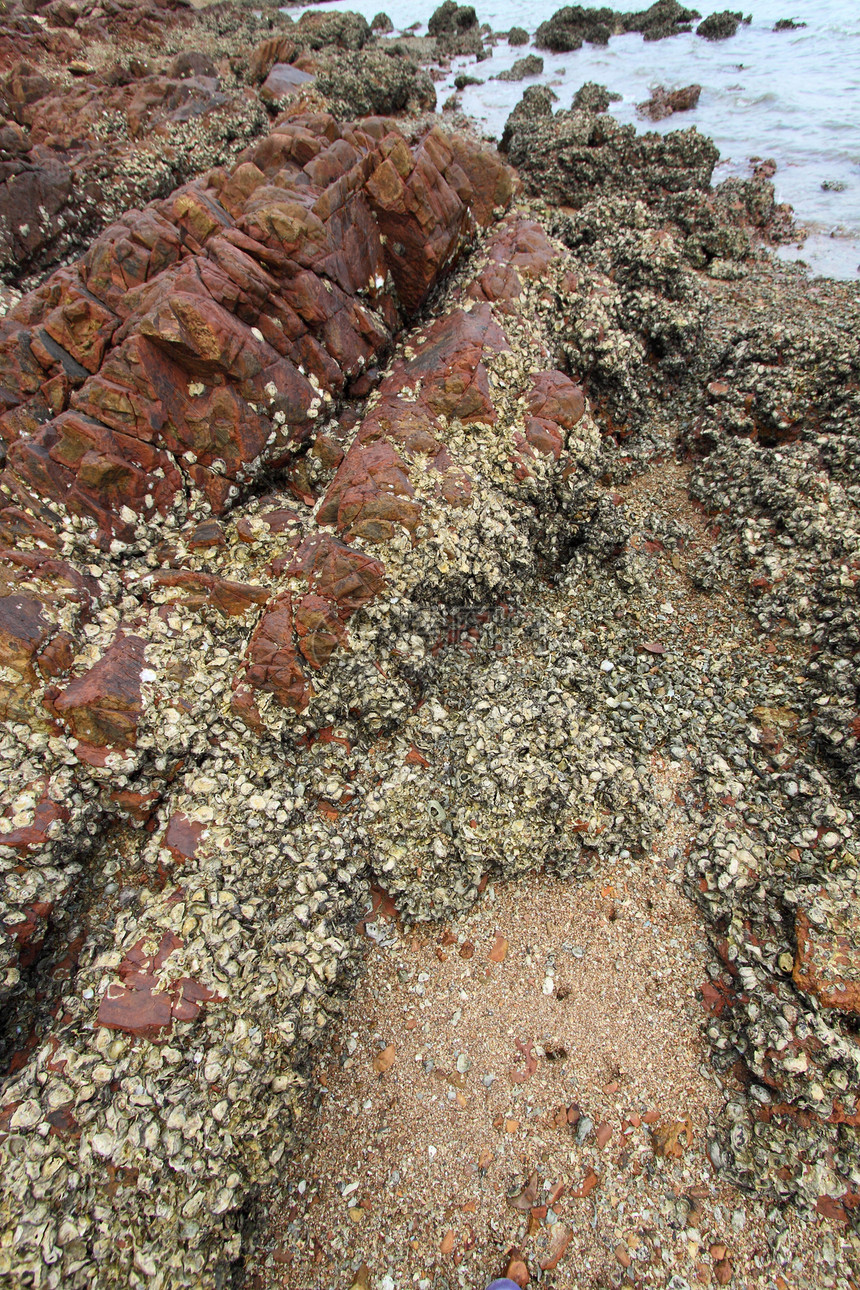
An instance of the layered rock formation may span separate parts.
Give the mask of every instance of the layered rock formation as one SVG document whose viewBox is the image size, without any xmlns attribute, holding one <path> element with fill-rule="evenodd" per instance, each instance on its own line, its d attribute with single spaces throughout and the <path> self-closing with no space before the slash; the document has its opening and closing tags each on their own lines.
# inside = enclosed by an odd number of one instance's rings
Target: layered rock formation
<svg viewBox="0 0 860 1290">
<path fill-rule="evenodd" d="M 853 817 L 803 745 L 784 756 L 778 709 L 760 710 L 747 741 L 746 709 L 735 706 L 730 733 L 693 686 L 675 734 L 665 728 L 666 688 L 691 685 L 684 657 L 655 664 L 629 603 L 648 571 L 612 485 L 668 422 L 685 424 L 699 492 L 731 542 L 742 525 L 746 564 L 763 545 L 746 534 L 760 498 L 798 525 L 786 480 L 819 452 L 845 498 L 853 457 L 850 421 L 857 395 L 852 313 L 808 344 L 801 326 L 772 340 L 719 314 L 720 291 L 742 291 L 774 207 L 767 180 L 709 188 L 715 149 L 694 132 L 638 140 L 602 114 L 593 86 L 579 110 L 554 116 L 547 90 L 528 91 L 506 134 L 526 188 L 565 203 L 565 213 L 506 212 L 513 180 L 498 158 L 438 129 L 410 139 L 379 117 L 344 126 L 326 112 L 287 114 L 236 160 L 107 227 L 84 256 L 23 298 L 0 323 L 0 430 L 7 455 L 0 483 L 0 715 L 4 1048 L 0 1141 L 4 1186 L 0 1281 L 7 1286 L 219 1286 L 239 1269 L 255 1194 L 296 1142 L 292 1095 L 354 962 L 354 931 L 373 881 L 407 919 L 447 916 L 470 905 L 489 877 L 545 865 L 567 876 L 588 872 L 595 854 L 644 853 L 668 816 L 653 784 L 653 753 L 674 736 L 691 747 L 689 874 L 725 969 L 705 994 L 717 1070 L 740 1063 L 752 1088 L 710 1149 L 715 1168 L 782 1199 L 855 1205 L 857 1103 Z M 816 692 L 848 710 L 854 636 L 851 565 L 819 603 L 822 644 L 836 604 L 843 629 Z M 568 612 L 591 586 L 601 613 L 594 650 Z M 278 36 L 252 52 L 255 84 L 294 56 Z M 633 697 L 621 699 L 600 660 L 622 641 Z M 758 493 L 734 514 L 722 495 L 742 461 Z M 344 43 L 365 39 L 361 24 L 323 13 L 301 20 L 311 34 L 331 20 Z M 835 743 L 846 769 L 857 755 L 855 737 Z M 829 740 L 826 714 L 809 728 Z M 819 527 L 814 550 L 836 540 Z"/>
<path fill-rule="evenodd" d="M 168 192 L 215 165 L 230 165 L 251 139 L 264 135 L 282 100 L 303 84 L 314 84 L 336 110 L 348 116 L 432 108 L 436 102 L 431 80 L 410 61 L 373 48 L 370 28 L 360 15 L 307 12 L 296 22 L 273 6 L 257 10 L 227 3 L 197 14 L 184 4 L 69 4 L 43 6 L 38 21 L 14 6 L 0 27 L 0 68 L 7 69 L 0 82 L 0 278 L 15 285 L 83 248 L 96 232 L 131 208 Z M 283 64 L 286 74 L 272 76 L 273 66 Z"/>
<path fill-rule="evenodd" d="M 1 1109 L 8 1222 L 19 1223 L 15 1250 L 0 1250 L 0 1275 L 17 1284 L 47 1264 L 47 1284 L 146 1284 L 214 1284 L 240 1252 L 240 1219 L 249 1190 L 271 1176 L 290 1138 L 290 1096 L 304 1052 L 334 1006 L 328 994 L 346 959 L 368 859 L 381 875 L 401 849 L 399 810 L 376 822 L 372 744 L 387 758 L 391 731 L 414 743 L 436 704 L 406 728 L 415 676 L 385 648 L 405 626 L 404 607 L 500 597 L 557 560 L 559 545 L 588 509 L 582 467 L 600 448 L 579 389 L 550 363 L 541 279 L 560 254 L 538 226 L 517 217 L 499 228 L 483 271 L 399 351 L 366 410 L 338 400 L 370 393 L 397 331 L 457 261 L 465 243 L 507 204 L 511 179 L 496 160 L 435 131 L 412 150 L 387 121 L 346 128 L 323 116 L 285 120 L 239 162 L 106 230 L 85 258 L 24 300 L 4 322 L 7 464 L 2 478 L 5 576 L 2 610 L 5 688 L 4 991 L 29 1038 L 14 1058 Z M 524 763 L 495 810 L 458 825 L 469 861 L 456 889 L 475 892 L 517 785 L 535 777 Z M 432 827 L 413 876 L 394 883 L 405 908 L 427 913 L 429 868 L 447 869 Z M 565 835 L 556 808 L 522 835 L 522 864 Z M 420 786 L 421 758 L 407 758 L 397 781 L 405 804 Z M 35 1150 L 45 1169 L 35 1198 L 17 1175 Z M 266 471 L 266 492 L 227 513 Z"/>
</svg>

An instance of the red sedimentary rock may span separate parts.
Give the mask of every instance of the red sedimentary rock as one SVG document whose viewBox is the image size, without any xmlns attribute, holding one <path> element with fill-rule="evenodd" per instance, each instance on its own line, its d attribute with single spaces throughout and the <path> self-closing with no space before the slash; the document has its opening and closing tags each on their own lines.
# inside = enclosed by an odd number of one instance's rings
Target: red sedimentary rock
<svg viewBox="0 0 860 1290">
<path fill-rule="evenodd" d="M 828 920 L 812 922 L 804 910 L 798 910 L 795 923 L 797 950 L 793 972 L 794 983 L 800 988 L 816 996 L 825 1007 L 860 1014 L 860 916 L 855 905 L 846 905 L 843 909 L 834 906 Z"/>
<path fill-rule="evenodd" d="M 53 702 L 53 709 L 75 735 L 84 742 L 99 746 L 132 747 L 136 741 L 137 727 L 142 713 L 141 678 L 145 657 L 145 643 L 140 637 L 120 634 L 98 662 L 82 676 L 74 680 Z"/>
<path fill-rule="evenodd" d="M 94 526 L 99 544 L 134 541 L 139 522 L 151 523 L 199 497 L 215 514 L 223 512 L 243 482 L 263 467 L 285 462 L 313 438 L 328 399 L 339 394 L 388 348 L 403 311 L 413 311 L 460 251 L 464 238 L 511 193 L 507 173 L 498 161 L 434 129 L 413 152 L 389 122 L 370 118 L 353 128 L 340 128 L 330 116 L 285 121 L 245 153 L 232 174 L 218 171 L 106 229 L 82 261 L 55 274 L 0 323 L 0 384 L 6 400 L 0 430 L 9 447 L 0 503 L 0 523 L 34 532 L 53 502 Z M 482 404 L 480 381 L 467 393 L 477 413 Z M 48 530 L 59 522 L 48 510 Z"/>
<path fill-rule="evenodd" d="M 148 955 L 144 951 L 145 940 L 141 939 L 127 953 L 119 967 L 121 983 L 112 983 L 100 1002 L 97 1021 L 99 1025 L 149 1039 L 164 1037 L 170 1033 L 174 1020 L 191 1021 L 198 1016 L 202 1005 L 217 998 L 214 992 L 189 977 L 181 977 L 168 982 L 164 980 L 164 969 L 170 954 L 182 947 L 183 941 L 170 932 L 164 932 L 156 952 Z"/>
<path fill-rule="evenodd" d="M 163 845 L 170 850 L 175 859 L 179 861 L 192 858 L 197 855 L 197 849 L 206 826 L 200 822 L 189 819 L 183 812 L 174 812 L 170 818 L 163 839 Z"/>
</svg>

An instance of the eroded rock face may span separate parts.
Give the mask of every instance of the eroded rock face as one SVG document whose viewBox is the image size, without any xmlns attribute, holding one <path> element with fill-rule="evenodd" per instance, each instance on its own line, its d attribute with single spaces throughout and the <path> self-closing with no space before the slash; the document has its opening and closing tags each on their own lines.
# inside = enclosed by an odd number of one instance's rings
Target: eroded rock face
<svg viewBox="0 0 860 1290">
<path fill-rule="evenodd" d="M 168 1285 L 212 1284 L 238 1252 L 235 1217 L 249 1188 L 271 1176 L 290 1136 L 290 1086 L 302 1054 L 324 1024 L 364 882 L 365 858 L 397 846 L 394 816 L 368 838 L 375 807 L 356 816 L 354 861 L 343 848 L 344 809 L 373 795 L 360 742 L 388 737 L 409 715 L 413 672 L 391 668 L 386 646 L 424 603 L 501 595 L 554 562 L 568 532 L 589 514 L 589 463 L 601 440 L 570 377 L 550 368 L 545 296 L 560 250 L 533 221 L 511 216 L 436 314 L 383 366 L 405 321 L 460 263 L 464 248 L 506 206 L 512 182 L 498 160 L 436 130 L 412 147 L 385 121 L 345 127 L 325 115 L 283 120 L 230 171 L 219 171 L 107 229 L 82 262 L 53 276 L 4 321 L 4 531 L 21 549 L 3 553 L 2 643 L 8 674 L 3 750 L 9 768 L 0 846 L 5 871 L 3 960 L 6 1000 L 24 1009 L 31 977 L 68 934 L 75 971 L 54 1031 L 44 1018 L 0 1110 L 0 1135 L 30 1133 L 42 1119 L 36 1076 L 51 1052 L 50 1147 L 58 1163 L 45 1211 L 53 1242 L 65 1220 L 80 1236 L 58 1249 L 57 1284 L 83 1284 L 97 1262 L 103 1280 L 136 1286 L 162 1268 Z M 122 873 L 107 895 L 111 916 L 71 939 L 69 897 Z M 180 1102 L 152 1116 L 156 1085 L 166 1041 L 178 1043 Z M 308 794 L 295 777 L 299 760 L 321 769 L 333 750 L 355 762 L 355 789 L 330 774 Z M 212 1154 L 206 1182 L 191 1186 L 171 1162 L 185 1134 Z M 563 819 L 547 807 L 546 822 L 523 838 L 523 864 L 537 845 L 555 849 Z M 134 1206 L 113 1203 L 112 1176 L 142 1168 L 153 1189 L 135 1189 Z M 93 1057 L 117 1076 L 93 1104 L 80 1096 Z M 401 877 L 402 900 L 424 910 L 429 891 L 420 870 Z M 73 1201 L 64 1180 L 81 1150 L 94 1164 Z M 220 1037 L 194 1075 L 187 1035 Z M 22 1275 L 43 1253 L 24 1244 L 2 1274 Z M 274 489 L 235 508 L 236 500 L 265 469 Z M 463 826 L 499 844 L 501 816 Z M 419 844 L 427 866 L 440 866 L 432 831 Z M 258 777 L 262 747 L 283 750 L 266 761 L 276 780 Z M 422 788 L 413 759 L 405 798 Z M 233 951 L 255 967 L 237 978 Z M 507 313 L 512 288 L 519 290 L 517 319 Z M 177 1239 L 191 1214 L 197 1236 Z M 215 922 L 202 911 L 217 891 Z M 302 958 L 313 978 L 297 985 Z M 111 839 L 125 832 L 121 862 Z"/>
<path fill-rule="evenodd" d="M 231 161 L 248 140 L 264 131 L 267 116 L 260 100 L 247 96 L 231 74 L 224 80 L 208 58 L 193 51 L 172 60 L 160 71 L 139 62 L 134 67 L 94 69 L 70 86 L 65 84 L 61 64 L 48 76 L 34 74 L 32 65 L 23 59 L 8 72 L 2 83 L 3 114 L 10 122 L 0 133 L 0 273 L 8 281 L 20 281 L 22 274 L 39 270 L 83 246 L 91 235 L 135 203 L 169 190 L 205 167 Z M 99 34 L 83 25 L 83 39 L 97 39 Z M 153 5 L 151 12 L 160 18 L 164 12 Z M 106 133 L 105 119 L 113 124 Z"/>
<path fill-rule="evenodd" d="M 151 0 L 141 4 L 112 4 L 108 10 L 91 0 L 59 7 L 70 20 L 57 27 L 59 11 L 46 10 L 47 24 L 20 13 L 21 0 L 9 0 L 14 14 L 0 30 L 0 278 L 14 285 L 81 250 L 106 225 L 132 207 L 164 195 L 213 166 L 231 166 L 243 148 L 266 132 L 270 119 L 289 98 L 313 86 L 335 112 L 348 117 L 430 110 L 436 105 L 432 80 L 408 58 L 370 45 L 372 33 L 364 19 L 353 13 L 305 12 L 297 23 L 274 7 L 253 10 L 229 0 L 213 14 Z M 116 62 L 105 61 L 106 48 L 116 49 Z"/>
<path fill-rule="evenodd" d="M 710 140 L 693 130 L 662 135 L 637 135 L 633 126 L 622 126 L 607 114 L 584 110 L 552 113 L 545 101 L 535 97 L 515 108 L 505 127 L 503 142 L 510 160 L 518 168 L 530 188 L 558 204 L 579 207 L 593 198 L 594 193 L 614 191 L 627 197 L 641 196 L 651 202 L 663 195 L 691 190 L 707 191 L 719 154 Z"/>
<path fill-rule="evenodd" d="M 148 645 L 134 619 L 121 623 L 96 657 L 79 658 L 74 635 L 106 601 L 104 576 L 49 552 L 102 549 L 108 557 L 147 551 L 155 533 L 189 525 L 188 550 L 217 550 L 224 536 L 208 515 L 224 513 L 241 488 L 268 466 L 297 472 L 297 494 L 305 505 L 315 500 L 301 478 L 305 453 L 338 398 L 390 350 L 396 329 L 458 257 L 463 245 L 508 197 L 511 185 L 498 161 L 433 132 L 414 151 L 383 121 L 367 120 L 360 131 L 341 131 L 331 116 L 281 122 L 230 174 L 221 171 L 105 231 L 82 262 L 55 275 L 4 321 L 7 465 L 1 483 L 0 525 L 8 540 L 33 551 L 3 552 L 4 586 L 0 606 L 4 717 L 39 730 L 66 730 L 81 768 L 105 773 L 136 765 L 140 726 L 147 723 Z M 404 516 L 384 500 L 393 477 L 377 446 L 371 469 L 321 434 L 320 456 L 332 466 L 343 460 L 331 534 L 312 536 L 295 510 L 271 508 L 262 516 L 269 532 L 282 536 L 284 552 L 274 573 L 302 583 L 300 595 L 185 567 L 170 558 L 146 578 L 146 593 L 240 620 L 266 606 L 233 680 L 233 708 L 252 729 L 262 729 L 258 698 L 301 711 L 313 693 L 311 677 L 346 640 L 345 624 L 383 585 L 383 565 L 345 544 L 342 537 L 391 535 Z M 455 345 L 430 356 L 453 367 L 433 398 L 436 411 L 475 415 L 488 404 L 479 337 L 458 361 Z M 28 852 L 48 839 L 49 817 L 8 832 L 8 845 Z M 134 818 L 159 795 L 120 783 L 110 801 Z M 246 520 L 237 529 L 242 542 L 257 540 Z"/>
<path fill-rule="evenodd" d="M 307 442 L 335 399 L 388 349 L 402 309 L 413 311 L 453 262 L 478 221 L 484 223 L 511 192 L 502 167 L 432 133 L 413 154 L 399 135 L 377 120 L 344 135 L 330 117 L 303 123 L 286 120 L 244 156 L 232 175 L 221 171 L 105 231 L 81 264 L 57 274 L 3 321 L 6 343 L 0 358 L 10 408 L 2 419 L 9 460 L 0 487 L 17 520 L 29 497 L 33 526 L 46 503 L 68 511 L 72 525 L 106 549 L 116 542 L 134 546 L 149 526 L 179 512 L 222 513 L 241 486 L 273 462 L 286 462 Z"/>
</svg>

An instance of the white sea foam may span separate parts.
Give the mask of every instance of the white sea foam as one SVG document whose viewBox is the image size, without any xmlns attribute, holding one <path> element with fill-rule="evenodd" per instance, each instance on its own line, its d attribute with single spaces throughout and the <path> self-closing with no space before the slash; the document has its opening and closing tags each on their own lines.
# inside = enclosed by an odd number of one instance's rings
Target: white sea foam
<svg viewBox="0 0 860 1290">
<path fill-rule="evenodd" d="M 750 157 L 773 158 L 779 167 L 774 178 L 778 200 L 790 202 L 798 219 L 814 231 L 801 249 L 785 248 L 786 258 L 803 258 L 816 274 L 849 279 L 860 277 L 860 4 L 855 0 L 756 0 L 750 26 L 742 25 L 735 37 L 714 43 L 690 33 L 651 43 L 634 33 L 612 38 L 607 48 L 588 45 L 567 55 L 542 52 L 544 74 L 516 84 L 491 79 L 529 51 L 528 47 L 512 48 L 503 40 L 495 46 L 492 57 L 476 65 L 475 59 L 454 59 L 449 77 L 436 85 L 440 105 L 454 89 L 454 76 L 465 70 L 486 82 L 462 91 L 462 110 L 477 120 L 488 136 L 498 138 L 507 117 L 528 83 L 549 83 L 559 97 L 559 107 L 569 107 L 574 92 L 584 81 L 598 81 L 624 97 L 610 109 L 619 120 L 662 132 L 693 125 L 713 139 L 722 154 L 714 182 L 733 174 L 750 174 Z M 539 0 L 527 4 L 512 0 L 474 0 L 479 20 L 501 33 L 518 24 L 531 33 L 560 7 L 558 0 Z M 703 86 L 698 108 L 653 125 L 638 118 L 634 107 L 660 85 L 672 89 L 694 82 Z M 369 20 L 383 8 L 398 30 L 418 21 L 425 25 L 439 0 L 335 0 L 324 7 L 360 12 Z M 807 23 L 806 29 L 773 32 L 775 20 L 787 17 Z M 613 9 L 645 9 L 647 0 L 602 0 Z M 726 6 L 712 1 L 701 7 L 703 15 Z"/>
</svg>

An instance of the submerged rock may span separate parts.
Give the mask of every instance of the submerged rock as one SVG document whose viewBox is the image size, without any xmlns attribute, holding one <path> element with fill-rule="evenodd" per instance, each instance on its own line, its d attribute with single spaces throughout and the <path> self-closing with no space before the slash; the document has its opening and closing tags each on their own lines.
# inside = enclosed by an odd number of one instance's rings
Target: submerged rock
<svg viewBox="0 0 860 1290">
<path fill-rule="evenodd" d="M 659 121 L 676 112 L 692 110 L 697 106 L 701 93 L 702 86 L 694 84 L 674 91 L 668 91 L 661 87 L 655 90 L 649 100 L 637 105 L 637 112 L 653 121 Z"/>
<path fill-rule="evenodd" d="M 496 79 L 502 81 L 515 82 L 530 76 L 540 75 L 543 71 L 544 63 L 543 59 L 536 55 L 529 55 L 521 59 L 516 60 L 512 67 L 506 71 L 499 73 Z"/>
</svg>

